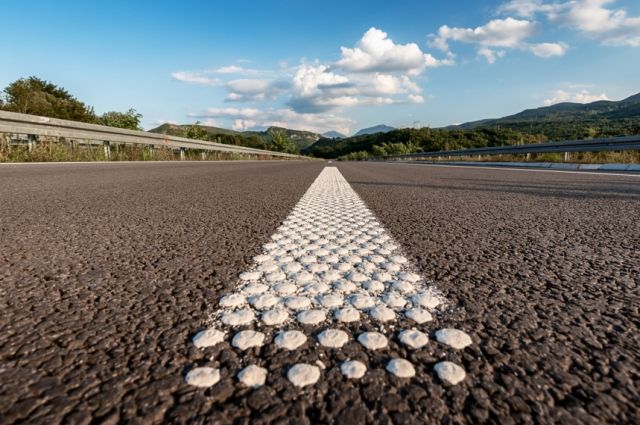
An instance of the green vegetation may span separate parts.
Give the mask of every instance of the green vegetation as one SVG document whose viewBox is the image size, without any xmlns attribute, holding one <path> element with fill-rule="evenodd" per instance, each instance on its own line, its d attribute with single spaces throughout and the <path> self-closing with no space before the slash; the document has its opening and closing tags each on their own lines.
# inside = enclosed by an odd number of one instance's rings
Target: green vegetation
<svg viewBox="0 0 640 425">
<path fill-rule="evenodd" d="M 547 140 L 542 136 L 530 135 L 507 129 L 451 130 L 424 128 L 418 129 L 403 129 L 390 131 L 386 133 L 367 134 L 338 140 L 332 139 L 321 139 L 309 148 L 304 150 L 303 153 L 325 158 L 342 158 L 355 152 L 360 159 L 364 158 L 365 153 L 370 156 L 383 156 L 428 151 L 463 149 L 474 147 L 488 147 L 530 143 L 537 143 Z"/>
<path fill-rule="evenodd" d="M 113 111 L 106 113 L 96 119 L 96 123 L 98 124 L 126 129 L 142 131 L 141 122 L 142 115 L 138 113 L 135 109 L 130 109 L 124 113 Z"/>
<path fill-rule="evenodd" d="M 19 144 L 9 139 L 8 135 L 0 135 L 0 162 L 51 162 L 74 161 L 106 161 L 102 144 L 90 144 L 55 138 L 41 137 L 36 145 L 30 151 L 26 144 Z M 156 147 L 152 152 L 148 147 L 130 144 L 113 144 L 111 150 L 109 161 L 157 161 L 180 160 L 180 151 L 165 147 Z M 221 160 L 274 159 L 271 157 L 234 153 L 191 150 L 186 150 L 186 160 Z"/>
<path fill-rule="evenodd" d="M 298 151 L 297 147 L 292 141 L 285 131 L 279 130 L 273 130 L 270 132 L 271 142 L 270 148 L 275 151 L 287 153 L 297 153 Z"/>
<path fill-rule="evenodd" d="M 199 122 L 196 123 L 191 125 L 164 124 L 148 131 L 155 133 L 194 138 L 201 140 L 207 140 L 222 143 L 285 152 L 297 153 L 302 149 L 310 146 L 321 137 L 311 132 L 288 129 L 277 127 L 271 127 L 264 131 L 247 131 L 241 132 L 215 127 L 203 125 Z M 276 137 L 284 137 L 289 140 L 284 142 L 286 146 L 279 146 L 283 143 L 280 139 L 274 143 L 272 139 L 274 134 L 279 135 Z M 293 148 L 289 146 L 289 142 L 293 144 Z M 197 125 L 197 129 L 193 128 Z M 198 137 L 190 137 L 194 135 Z"/>
<path fill-rule="evenodd" d="M 587 104 L 564 103 L 542 108 L 527 110 L 511 116 L 498 119 L 483 120 L 440 129 L 403 129 L 380 133 L 361 135 L 338 140 L 324 138 L 301 152 L 320 157 L 353 160 L 428 151 L 453 150 L 470 148 L 503 146 L 536 143 L 557 140 L 586 139 L 590 138 L 640 134 L 640 93 L 618 102 L 600 101 Z M 629 156 L 620 158 L 612 154 L 601 156 L 585 154 L 584 158 L 607 160 L 612 159 L 628 160 Z"/>
<path fill-rule="evenodd" d="M 93 108 L 78 100 L 65 89 L 47 81 L 32 76 L 17 80 L 11 83 L 4 89 L 0 98 L 0 109 L 13 112 L 91 123 L 135 130 L 140 130 L 140 122 L 142 115 L 131 109 L 124 113 L 112 111 L 97 117 Z"/>
<path fill-rule="evenodd" d="M 517 114 L 497 119 L 491 119 L 471 122 L 447 128 L 450 129 L 507 128 L 525 133 L 542 135 L 551 140 L 565 140 L 640 134 L 640 93 L 619 101 L 598 101 L 586 104 L 570 103 L 561 103 L 546 107 L 525 110 Z"/>
</svg>

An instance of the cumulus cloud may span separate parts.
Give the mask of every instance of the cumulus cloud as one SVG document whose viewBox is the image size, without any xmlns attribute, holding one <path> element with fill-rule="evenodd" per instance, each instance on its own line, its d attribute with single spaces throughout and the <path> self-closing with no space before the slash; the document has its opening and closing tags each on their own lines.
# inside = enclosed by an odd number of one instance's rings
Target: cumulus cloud
<svg viewBox="0 0 640 425">
<path fill-rule="evenodd" d="M 226 98 L 227 101 L 242 102 L 256 101 L 273 100 L 280 94 L 286 92 L 290 84 L 286 81 L 278 80 L 256 79 L 237 79 L 227 82 L 225 85 L 229 92 Z"/>
<path fill-rule="evenodd" d="M 288 104 L 293 110 L 303 113 L 324 112 L 336 108 L 360 105 L 386 105 L 415 102 L 416 97 L 412 99 L 404 95 L 421 93 L 422 89 L 407 75 L 396 75 L 380 73 L 379 72 L 363 74 L 358 73 L 346 75 L 336 73 L 329 66 L 320 64 L 302 64 L 294 74 L 292 88 L 292 96 Z"/>
<path fill-rule="evenodd" d="M 563 43 L 544 43 L 532 44 L 526 41 L 538 32 L 539 28 L 535 22 L 524 19 L 517 19 L 509 17 L 505 19 L 495 19 L 481 26 L 474 28 L 460 28 L 444 25 L 440 27 L 437 34 L 431 34 L 429 43 L 431 46 L 449 52 L 449 45 L 451 41 L 473 44 L 478 45 L 477 54 L 491 64 L 501 57 L 505 56 L 506 52 L 504 49 L 516 49 L 528 51 L 539 57 L 546 58 L 565 55 L 568 46 Z"/>
<path fill-rule="evenodd" d="M 353 122 L 352 120 L 344 116 L 327 113 L 318 114 L 298 113 L 290 109 L 267 109 L 245 108 L 211 108 L 196 114 L 191 114 L 190 117 L 201 119 L 229 119 L 233 120 L 232 128 L 239 131 L 254 130 L 262 130 L 271 126 L 277 126 L 295 129 L 307 130 L 320 133 L 329 130 L 334 130 L 345 134 L 349 133 Z"/>
<path fill-rule="evenodd" d="M 629 16 L 625 9 L 617 8 L 609 8 L 605 6 L 615 3 L 615 0 L 574 0 L 563 2 L 545 3 L 541 0 L 513 0 L 502 5 L 499 10 L 504 13 L 512 13 L 525 17 L 532 17 L 538 14 L 542 14 L 551 22 L 575 29 L 589 37 L 598 40 L 602 43 L 608 45 L 640 47 L 640 16 Z"/>
<path fill-rule="evenodd" d="M 422 52 L 418 45 L 414 43 L 402 44 L 397 44 L 382 30 L 372 27 L 363 36 L 354 48 L 341 47 L 341 59 L 336 62 L 337 66 L 349 72 L 402 72 L 411 75 L 417 75 L 421 73 L 427 68 L 453 64 L 453 57 L 449 56 L 445 59 L 439 60 L 427 53 Z"/>
<path fill-rule="evenodd" d="M 610 100 L 608 96 L 604 93 L 598 94 L 593 94 L 586 90 L 582 90 L 575 92 L 571 92 L 563 90 L 557 90 L 551 95 L 553 96 L 543 101 L 544 105 L 547 106 L 555 104 L 564 102 L 583 103 L 589 103 L 600 100 Z"/>
<path fill-rule="evenodd" d="M 485 59 L 489 64 L 493 64 L 499 58 L 504 57 L 507 51 L 501 50 L 496 51 L 488 47 L 480 47 L 477 51 L 478 55 L 485 58 Z"/>
<path fill-rule="evenodd" d="M 213 78 L 206 73 L 202 72 L 178 71 L 172 73 L 171 77 L 175 80 L 187 83 L 200 85 L 213 86 L 218 86 L 223 82 L 217 78 Z"/>
<path fill-rule="evenodd" d="M 536 30 L 536 26 L 533 22 L 511 18 L 493 20 L 484 25 L 474 28 L 452 28 L 445 25 L 440 27 L 437 35 L 431 44 L 443 50 L 449 50 L 448 41 L 450 40 L 476 44 L 483 46 L 504 47 L 516 47 L 524 41 L 525 39 L 534 35 Z"/>
<path fill-rule="evenodd" d="M 537 44 L 533 44 L 528 47 L 531 52 L 535 55 L 539 57 L 546 58 L 557 56 L 562 56 L 567 52 L 568 46 L 564 43 L 541 43 Z"/>
</svg>

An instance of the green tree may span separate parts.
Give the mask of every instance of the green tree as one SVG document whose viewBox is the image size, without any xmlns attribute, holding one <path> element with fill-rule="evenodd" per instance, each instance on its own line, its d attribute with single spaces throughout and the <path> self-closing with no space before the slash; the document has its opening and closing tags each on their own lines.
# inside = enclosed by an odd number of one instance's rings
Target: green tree
<svg viewBox="0 0 640 425">
<path fill-rule="evenodd" d="M 270 131 L 271 143 L 270 149 L 275 151 L 289 153 L 297 153 L 297 147 L 289 137 L 285 131 L 279 130 Z"/>
<path fill-rule="evenodd" d="M 108 126 L 134 130 L 142 130 L 140 124 L 142 115 L 132 108 L 124 113 L 113 111 L 107 112 L 97 118 L 97 123 L 99 124 Z"/>
<path fill-rule="evenodd" d="M 185 137 L 192 139 L 205 140 L 209 140 L 209 135 L 205 129 L 200 125 L 200 121 L 195 121 L 197 122 L 187 128 L 185 135 Z"/>
<path fill-rule="evenodd" d="M 3 109 L 9 111 L 58 118 L 86 122 L 95 122 L 95 115 L 93 108 L 78 100 L 64 89 L 44 80 L 33 76 L 17 80 L 7 86 L 3 92 Z"/>
</svg>

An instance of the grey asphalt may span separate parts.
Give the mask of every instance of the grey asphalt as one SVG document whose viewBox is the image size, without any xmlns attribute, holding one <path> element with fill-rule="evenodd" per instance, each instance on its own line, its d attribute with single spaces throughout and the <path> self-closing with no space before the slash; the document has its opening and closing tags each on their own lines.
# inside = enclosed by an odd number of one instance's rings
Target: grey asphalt
<svg viewBox="0 0 640 425">
<path fill-rule="evenodd" d="M 324 162 L 234 162 L 228 163 L 61 164 L 0 166 L 0 423 L 258 423 L 262 422 L 413 423 L 637 423 L 640 400 L 640 278 L 640 177 L 364 163 L 334 163 L 428 279 L 444 292 L 449 302 L 443 320 L 470 333 L 475 344 L 459 353 L 445 352 L 432 345 L 414 359 L 428 366 L 446 357 L 463 365 L 469 374 L 461 385 L 446 388 L 432 375 L 406 383 L 378 373 L 355 385 L 331 373 L 312 390 L 298 391 L 277 380 L 258 390 L 241 389 L 223 369 L 224 381 L 207 391 L 184 385 L 183 374 L 204 356 L 188 342 L 225 294 L 319 173 Z M 238 354 L 227 348 L 205 352 L 225 365 L 238 364 Z M 265 349 L 247 355 L 272 355 Z"/>
</svg>

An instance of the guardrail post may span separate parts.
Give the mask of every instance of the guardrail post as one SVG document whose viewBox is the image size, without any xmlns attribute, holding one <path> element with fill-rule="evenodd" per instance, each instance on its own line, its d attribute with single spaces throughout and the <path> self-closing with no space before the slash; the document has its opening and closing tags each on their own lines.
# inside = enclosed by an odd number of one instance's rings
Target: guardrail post
<svg viewBox="0 0 640 425">
<path fill-rule="evenodd" d="M 532 159 L 531 158 L 531 153 L 527 153 L 526 158 L 528 160 Z"/>
<path fill-rule="evenodd" d="M 37 141 L 37 136 L 32 134 L 29 134 L 28 137 L 28 151 L 31 152 L 35 149 Z"/>
<path fill-rule="evenodd" d="M 180 149 L 180 160 L 185 160 L 186 156 L 186 149 L 182 147 Z"/>
<path fill-rule="evenodd" d="M 106 160 L 110 160 L 111 153 L 110 142 L 108 141 L 103 141 L 103 143 L 104 155 Z"/>
<path fill-rule="evenodd" d="M 201 155 L 202 160 L 206 160 L 206 153 L 207 152 L 203 151 L 202 150 Z"/>
<path fill-rule="evenodd" d="M 570 158 L 570 154 L 569 152 L 565 152 L 564 155 L 564 162 L 569 162 Z"/>
<path fill-rule="evenodd" d="M 154 155 L 155 146 L 154 145 L 150 145 L 148 146 L 150 157 L 153 157 Z"/>
</svg>

